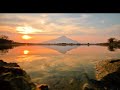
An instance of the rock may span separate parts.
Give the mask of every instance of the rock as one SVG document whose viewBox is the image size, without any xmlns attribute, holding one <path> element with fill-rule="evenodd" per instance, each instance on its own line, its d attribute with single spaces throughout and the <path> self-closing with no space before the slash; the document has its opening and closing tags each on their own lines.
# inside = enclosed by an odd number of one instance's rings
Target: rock
<svg viewBox="0 0 120 90">
<path fill-rule="evenodd" d="M 6 62 L 3 62 L 3 60 L 0 60 L 0 66 L 3 66 L 7 64 Z"/>
<path fill-rule="evenodd" d="M 86 82 L 83 86 L 82 90 L 95 90 L 87 83 Z"/>
<path fill-rule="evenodd" d="M 26 78 L 22 77 L 18 77 L 20 78 L 14 78 L 11 80 L 11 84 L 14 88 L 14 90 L 18 90 L 18 88 L 21 90 L 32 90 L 34 86 L 35 88 L 35 85 L 34 84 L 29 82 Z"/>
<path fill-rule="evenodd" d="M 18 63 L 7 63 L 1 60 L 0 61 L 0 90 L 35 90 L 36 89 L 36 85 L 35 84 L 31 82 L 30 76 L 28 75 L 27 74 L 24 70 L 21 69 L 19 65 L 16 64 Z"/>
<path fill-rule="evenodd" d="M 70 84 L 72 85 L 74 81 L 74 79 L 71 79 L 69 83 Z"/>
<path fill-rule="evenodd" d="M 12 88 L 9 81 L 1 80 L 0 81 L 0 89 L 3 90 L 12 90 Z"/>
<path fill-rule="evenodd" d="M 0 66 L 13 67 L 21 67 L 16 63 L 7 63 L 2 60 L 0 60 Z"/>
<path fill-rule="evenodd" d="M 96 66 L 96 77 L 99 81 L 100 80 L 107 75 L 113 73 L 114 72 L 118 72 L 118 71 L 120 67 L 120 59 L 116 59 L 118 60 L 108 60 L 100 61 Z"/>
<path fill-rule="evenodd" d="M 39 90 L 49 90 L 48 87 L 48 85 L 44 84 L 42 84 L 38 86 Z"/>
<path fill-rule="evenodd" d="M 15 63 L 10 63 L 5 66 L 12 67 L 18 67 L 20 66 Z"/>
<path fill-rule="evenodd" d="M 91 82 L 91 84 L 94 88 L 94 90 L 120 90 L 120 59 L 116 59 L 118 60 L 110 60 L 100 61 L 96 66 L 96 72 L 97 70 L 96 75 L 96 79 L 98 80 L 90 80 Z"/>
<path fill-rule="evenodd" d="M 119 62 L 120 62 L 119 58 L 118 60 L 111 60 L 110 63 Z"/>
<path fill-rule="evenodd" d="M 38 86 L 40 87 L 38 89 L 35 84 L 32 82 L 30 77 L 25 71 L 21 69 L 19 65 L 16 63 L 7 63 L 2 60 L 0 60 L 0 90 L 48 90 L 48 86 L 46 84 L 42 84 Z"/>
</svg>

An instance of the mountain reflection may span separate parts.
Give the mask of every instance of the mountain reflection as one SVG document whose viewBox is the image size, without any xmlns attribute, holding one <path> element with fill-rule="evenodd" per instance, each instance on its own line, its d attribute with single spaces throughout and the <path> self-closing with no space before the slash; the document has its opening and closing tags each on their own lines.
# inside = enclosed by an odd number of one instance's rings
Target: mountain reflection
<svg viewBox="0 0 120 90">
<path fill-rule="evenodd" d="M 38 51 L 40 50 L 38 49 L 42 49 L 38 47 L 45 47 L 46 49 L 46 51 L 45 48 L 41 53 L 45 52 L 49 52 L 50 54 L 52 49 L 53 50 L 56 51 L 60 53 L 65 54 L 69 51 L 73 49 L 75 49 L 79 47 L 83 46 L 85 45 L 37 45 L 35 46 L 36 45 L 31 46 L 33 45 L 23 46 L 25 45 L 14 45 L 16 46 L 12 45 L 1 45 L 0 48 L 0 54 L 3 55 L 7 53 L 9 53 L 7 52 L 11 49 L 15 49 L 13 48 L 20 46 L 18 47 L 28 47 L 26 48 L 22 48 L 24 49 L 19 48 L 18 52 L 19 51 L 23 51 L 21 52 L 26 55 L 27 54 L 31 51 L 33 53 L 34 52 L 37 52 L 33 50 L 35 49 L 33 49 L 31 50 L 32 47 L 34 47 L 34 46 L 37 47 L 37 51 Z M 107 47 L 109 51 L 116 51 L 116 49 L 120 49 L 120 48 L 116 47 L 108 46 L 104 46 Z M 49 49 L 51 49 L 50 52 L 47 50 L 47 49 Z M 88 47 L 92 46 L 93 45 L 88 45 Z"/>
<path fill-rule="evenodd" d="M 76 45 L 71 45 L 73 46 L 68 45 L 64 46 L 56 45 L 51 45 L 47 46 L 44 46 L 44 47 L 52 49 L 64 54 L 68 52 L 66 51 L 69 51 L 78 47 L 80 46 Z"/>
</svg>

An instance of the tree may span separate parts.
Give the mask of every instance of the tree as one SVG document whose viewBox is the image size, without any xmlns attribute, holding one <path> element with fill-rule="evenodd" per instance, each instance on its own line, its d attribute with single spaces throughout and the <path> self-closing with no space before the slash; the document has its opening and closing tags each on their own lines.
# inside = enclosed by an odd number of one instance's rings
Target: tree
<svg viewBox="0 0 120 90">
<path fill-rule="evenodd" d="M 116 39 L 115 38 L 112 38 L 108 39 L 109 44 L 110 43 L 112 43 L 116 42 Z"/>
<path fill-rule="evenodd" d="M 8 40 L 8 36 L 4 35 L 0 35 L 0 39 L 4 39 Z"/>
<path fill-rule="evenodd" d="M 0 35 L 0 44 L 9 44 L 15 42 L 13 41 L 8 39 L 8 36 L 4 35 Z"/>
</svg>

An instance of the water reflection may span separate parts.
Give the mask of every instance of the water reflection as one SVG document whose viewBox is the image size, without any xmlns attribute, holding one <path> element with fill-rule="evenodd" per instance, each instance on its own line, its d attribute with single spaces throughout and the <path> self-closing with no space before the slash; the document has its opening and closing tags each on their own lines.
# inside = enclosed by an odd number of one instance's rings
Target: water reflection
<svg viewBox="0 0 120 90">
<path fill-rule="evenodd" d="M 64 46 L 56 45 L 42 45 L 42 47 L 49 48 L 49 49 L 54 50 L 60 53 L 65 54 L 69 51 L 70 51 L 79 47 L 85 46 L 83 45 L 78 46 L 80 45 L 71 45 L 73 46 L 68 45 Z M 3 55 L 7 53 L 8 53 L 9 50 L 19 46 L 21 45 L 16 46 L 10 45 L 3 45 L 1 46 L 0 47 L 0 54 Z M 28 46 L 30 45 L 24 47 L 27 47 L 27 49 L 24 48 L 23 53 L 24 54 L 26 55 L 27 54 L 31 51 L 28 50 L 31 49 L 32 46 Z M 115 51 L 116 49 L 120 49 L 119 47 L 107 46 L 105 47 L 108 47 L 109 52 L 110 51 Z M 90 47 L 92 46 L 88 44 L 88 47 Z M 37 47 L 41 47 L 40 45 L 37 45 Z M 49 51 L 45 51 L 45 48 L 43 52 L 47 52 Z M 101 47 L 102 47 L 102 46 L 101 45 Z M 38 48 L 38 49 L 39 49 L 40 48 Z M 37 49 L 37 51 L 38 51 L 38 50 Z M 32 50 L 32 52 L 33 52 L 33 51 Z M 35 52 L 36 52 L 36 51 L 35 50 Z"/>
<path fill-rule="evenodd" d="M 0 50 L 0 54 L 2 55 L 8 53 L 8 49 L 2 49 L 4 50 Z"/>
<path fill-rule="evenodd" d="M 13 49 L 14 46 L 10 45 L 0 45 L 0 54 L 4 54 L 8 53 L 9 49 Z"/>
<path fill-rule="evenodd" d="M 56 45 L 52 45 L 48 46 L 43 46 L 51 49 L 52 49 L 64 54 L 68 52 L 66 51 L 69 51 L 78 47 L 80 46 L 76 45 L 71 45 L 73 46 L 68 45 L 64 46 Z"/>
<path fill-rule="evenodd" d="M 108 46 L 108 50 L 111 51 L 115 51 L 115 48 L 112 46 Z"/>
<path fill-rule="evenodd" d="M 29 52 L 29 50 L 24 50 L 23 52 L 24 54 L 28 54 Z"/>
<path fill-rule="evenodd" d="M 120 47 L 112 46 L 114 45 L 109 45 L 108 48 L 109 51 L 115 51 L 116 49 L 120 49 Z"/>
<path fill-rule="evenodd" d="M 61 46 L 53 45 L 49 46 L 45 45 L 41 46 L 40 45 L 36 46 L 35 45 L 31 46 L 27 45 L 29 46 L 23 46 L 14 48 L 10 50 L 9 50 L 8 54 L 0 56 L 0 59 L 6 60 L 6 62 L 11 62 L 16 62 L 31 76 L 32 80 L 36 83 L 42 83 L 47 84 L 49 85 L 51 90 L 91 90 L 85 88 L 94 88 L 101 85 L 101 81 L 103 83 L 102 79 L 100 79 L 100 85 L 97 76 L 96 78 L 97 74 L 95 73 L 96 69 L 94 67 L 97 61 L 104 60 L 108 58 L 120 58 L 120 50 L 116 50 L 116 51 L 112 53 L 106 48 L 108 47 L 97 46 L 93 45 L 89 45 L 89 47 L 86 45 L 76 46 L 78 45 L 68 46 Z M 102 78 L 106 77 L 110 76 L 108 75 L 114 72 L 106 73 L 105 71 L 105 74 L 100 76 L 98 76 Z M 95 89 L 98 90 L 105 90 L 103 89 Z M 100 71 L 103 70 L 105 69 L 100 69 Z M 102 65 L 104 64 L 102 63 L 101 63 Z M 101 77 L 101 76 L 103 76 L 105 77 Z M 65 53 L 63 54 L 60 53 Z"/>
</svg>

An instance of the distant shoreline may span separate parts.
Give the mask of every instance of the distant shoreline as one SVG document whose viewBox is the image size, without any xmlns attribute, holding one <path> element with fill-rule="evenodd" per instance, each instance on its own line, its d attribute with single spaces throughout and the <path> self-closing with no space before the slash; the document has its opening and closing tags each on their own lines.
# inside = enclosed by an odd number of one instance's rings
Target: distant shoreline
<svg viewBox="0 0 120 90">
<path fill-rule="evenodd" d="M 60 43 L 56 44 L 50 43 L 7 43 L 5 44 L 0 44 L 0 46 L 10 46 L 8 45 L 12 46 L 10 45 L 14 46 L 25 45 L 58 45 L 63 46 L 70 45 L 68 46 L 77 45 L 99 45 L 97 44 L 84 43 L 83 44 L 79 43 L 73 44 L 75 43 Z"/>
<path fill-rule="evenodd" d="M 52 45 L 65 46 L 69 46 L 78 45 L 76 46 L 85 45 L 89 46 L 92 45 L 105 46 L 115 46 L 120 47 L 120 44 L 114 45 L 115 44 L 105 43 L 94 43 L 96 44 L 90 43 L 0 43 L 0 46 L 16 46 L 29 45 Z"/>
</svg>

